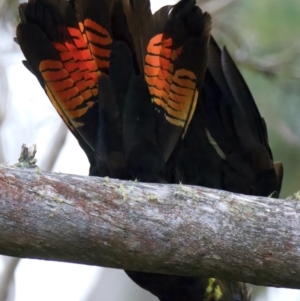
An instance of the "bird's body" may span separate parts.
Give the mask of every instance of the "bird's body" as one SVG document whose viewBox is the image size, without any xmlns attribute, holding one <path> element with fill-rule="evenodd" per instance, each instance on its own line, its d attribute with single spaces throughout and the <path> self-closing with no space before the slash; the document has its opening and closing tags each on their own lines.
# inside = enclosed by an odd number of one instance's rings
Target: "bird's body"
<svg viewBox="0 0 300 301">
<path fill-rule="evenodd" d="M 90 162 L 90 175 L 151 182 L 178 183 L 206 186 L 236 192 L 267 196 L 280 191 L 281 177 L 279 164 L 274 166 L 268 142 L 265 124 L 245 83 L 226 50 L 221 51 L 213 40 L 210 41 L 211 17 L 196 7 L 194 0 L 181 0 L 177 5 L 164 7 L 152 16 L 148 0 L 30 0 L 20 6 L 21 21 L 17 29 L 17 39 L 27 60 L 25 64 L 37 77 L 52 103 L 85 152 Z M 139 285 L 153 293 L 162 301 L 247 301 L 250 297 L 244 283 L 170 275 L 159 275 L 128 271 L 128 275 Z"/>
</svg>

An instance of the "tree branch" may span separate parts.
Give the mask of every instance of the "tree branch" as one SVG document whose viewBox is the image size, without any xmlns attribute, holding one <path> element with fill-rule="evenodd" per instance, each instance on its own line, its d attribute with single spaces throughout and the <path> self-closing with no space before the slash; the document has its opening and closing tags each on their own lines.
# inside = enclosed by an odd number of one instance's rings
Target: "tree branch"
<svg viewBox="0 0 300 301">
<path fill-rule="evenodd" d="M 2 273 L 1 272 L 0 285 L 0 301 L 10 300 L 14 300 L 11 295 L 14 295 L 14 291 L 12 294 L 11 290 L 14 289 L 14 273 L 17 266 L 20 260 L 19 258 L 5 257 L 4 265 L 4 269 Z"/>
<path fill-rule="evenodd" d="M 0 253 L 12 256 L 72 262 L 141 271 L 207 277 L 228 278 L 260 285 L 300 288 L 300 202 L 241 195 L 199 187 L 128 182 L 105 178 L 87 177 L 43 172 L 36 168 L 24 169 L 2 166 L 0 170 Z"/>
</svg>

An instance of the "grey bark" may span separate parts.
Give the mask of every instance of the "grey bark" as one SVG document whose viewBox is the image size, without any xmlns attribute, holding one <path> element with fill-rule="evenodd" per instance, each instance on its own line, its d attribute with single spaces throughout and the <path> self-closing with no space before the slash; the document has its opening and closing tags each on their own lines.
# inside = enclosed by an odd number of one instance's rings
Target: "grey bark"
<svg viewBox="0 0 300 301">
<path fill-rule="evenodd" d="M 15 271 L 20 261 L 20 258 L 8 257 L 2 256 L 0 260 L 3 259 L 5 263 L 3 271 L 0 274 L 0 301 L 9 301 L 15 299 L 15 276 L 14 278 Z M 52 170 L 66 140 L 67 134 L 68 133 L 67 128 L 62 121 L 56 133 L 56 139 L 51 146 L 48 154 L 44 164 L 41 165 L 47 170 Z M 23 161 L 25 160 L 28 166 L 34 165 L 36 162 L 35 156 L 36 150 L 35 146 L 31 151 L 23 144 L 22 149 L 19 161 Z M 1 160 L 1 146 L 0 148 L 0 162 L 4 162 L 4 160 Z M 0 116 L 0 131 L 1 129 L 1 114 Z M 19 165 L 25 164 L 24 162 L 16 164 Z"/>
<path fill-rule="evenodd" d="M 0 171 L 0 253 L 5 255 L 71 262 L 140 271 L 195 276 L 225 278 L 267 286 L 280 286 L 300 289 L 300 202 L 247 196 L 199 187 L 179 185 L 151 184 L 117 180 L 106 178 L 98 178 L 43 172 L 36 168 L 24 169 L 1 166 Z"/>
</svg>

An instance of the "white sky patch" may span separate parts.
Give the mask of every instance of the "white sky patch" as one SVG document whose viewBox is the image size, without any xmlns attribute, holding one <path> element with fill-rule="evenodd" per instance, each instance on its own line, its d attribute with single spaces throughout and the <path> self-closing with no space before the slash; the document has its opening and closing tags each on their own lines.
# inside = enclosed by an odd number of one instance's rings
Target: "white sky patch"
<svg viewBox="0 0 300 301">
<path fill-rule="evenodd" d="M 81 301 L 85 295 L 86 290 L 88 290 L 93 283 L 94 276 L 99 273 L 99 268 L 97 267 L 83 265 L 55 262 L 23 259 L 20 263 L 16 271 L 16 297 L 15 301 L 23 301 L 28 300 L 32 301 L 36 300 L 43 301 L 64 301 L 68 300 L 73 301 Z"/>
<path fill-rule="evenodd" d="M 156 12 L 158 9 L 166 5 L 170 5 L 174 4 L 178 2 L 177 0 L 173 0 L 165 1 L 167 0 L 157 1 L 158 0 L 154 1 L 152 0 L 151 3 L 151 7 L 152 13 Z"/>
</svg>

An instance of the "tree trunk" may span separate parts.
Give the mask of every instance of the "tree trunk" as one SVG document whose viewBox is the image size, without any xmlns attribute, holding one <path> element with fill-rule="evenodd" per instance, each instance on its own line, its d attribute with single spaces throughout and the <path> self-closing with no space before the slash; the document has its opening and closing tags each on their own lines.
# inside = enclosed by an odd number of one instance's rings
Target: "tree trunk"
<svg viewBox="0 0 300 301">
<path fill-rule="evenodd" d="M 90 177 L 43 172 L 37 168 L 25 169 L 1 166 L 0 171 L 0 253 L 5 255 L 80 263 L 140 271 L 172 274 L 230 279 L 267 286 L 279 286 L 300 289 L 300 203 L 296 201 L 246 196 L 194 186 L 155 184 L 151 184 L 102 178 Z"/>
</svg>

